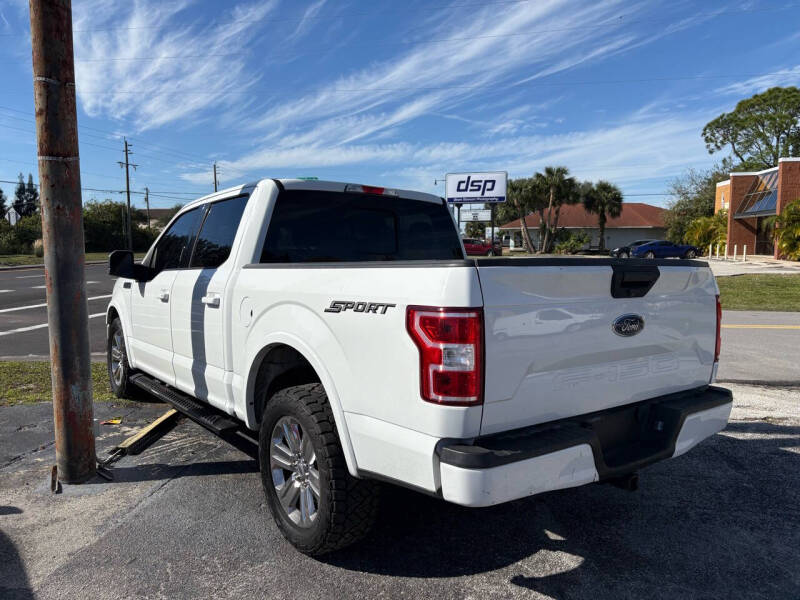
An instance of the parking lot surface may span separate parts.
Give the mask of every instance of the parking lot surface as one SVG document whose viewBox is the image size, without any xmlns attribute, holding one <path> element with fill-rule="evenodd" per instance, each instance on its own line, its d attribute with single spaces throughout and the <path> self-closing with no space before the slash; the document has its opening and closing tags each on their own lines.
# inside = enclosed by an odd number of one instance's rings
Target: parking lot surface
<svg viewBox="0 0 800 600">
<path fill-rule="evenodd" d="M 116 463 L 114 483 L 94 483 L 53 496 L 46 491 L 45 479 L 53 460 L 52 446 L 43 445 L 51 425 L 50 404 L 0 408 L 0 444 L 14 446 L 2 454 L 0 473 L 0 596 L 7 598 L 248 598 L 373 598 L 377 597 L 496 598 L 800 598 L 800 415 L 799 390 L 732 385 L 736 404 L 729 427 L 684 456 L 655 465 L 641 472 L 640 491 L 631 493 L 603 484 L 554 492 L 487 509 L 466 509 L 387 485 L 380 520 L 372 535 L 361 545 L 320 559 L 305 558 L 284 541 L 267 512 L 255 461 L 186 420 L 147 452 Z M 130 407 L 98 406 L 98 416 L 123 415 L 122 426 L 101 428 L 100 449 L 106 448 L 164 410 L 163 405 L 147 403 Z"/>
</svg>

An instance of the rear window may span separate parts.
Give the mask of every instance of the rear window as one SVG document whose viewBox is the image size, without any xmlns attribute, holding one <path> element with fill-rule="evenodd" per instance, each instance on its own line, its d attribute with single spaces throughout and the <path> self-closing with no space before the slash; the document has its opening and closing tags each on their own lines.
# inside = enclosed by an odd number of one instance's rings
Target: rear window
<svg viewBox="0 0 800 600">
<path fill-rule="evenodd" d="M 410 260 L 450 260 L 463 258 L 461 245 L 449 212 L 443 204 L 384 196 L 303 190 L 288 190 L 280 193 L 272 215 L 261 259 L 263 263 L 341 262 Z"/>
</svg>

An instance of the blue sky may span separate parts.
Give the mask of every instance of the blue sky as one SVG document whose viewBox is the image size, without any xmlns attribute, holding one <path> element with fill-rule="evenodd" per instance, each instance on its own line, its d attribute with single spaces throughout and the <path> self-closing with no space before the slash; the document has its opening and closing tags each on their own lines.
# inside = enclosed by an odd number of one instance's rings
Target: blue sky
<svg viewBox="0 0 800 600">
<path fill-rule="evenodd" d="M 222 187 L 264 177 L 308 176 L 444 193 L 433 179 L 460 170 L 507 170 L 511 177 L 528 176 L 548 165 L 566 165 L 579 179 L 607 179 L 621 186 L 628 200 L 665 204 L 667 184 L 688 167 L 707 167 L 724 155 L 709 156 L 699 135 L 704 124 L 742 99 L 774 85 L 800 85 L 800 2 L 748 2 L 504 0 L 306 1 L 271 0 L 258 2 L 73 0 L 82 184 L 87 188 L 123 190 L 122 135 L 129 136 L 138 168 L 133 175 L 132 189 L 153 191 L 151 206 L 167 206 L 212 190 L 211 164 L 218 161 Z M 0 180 L 15 180 L 19 171 L 37 174 L 27 0 L 0 1 Z M 84 191 L 84 200 L 122 195 Z M 14 184 L 1 184 L 9 197 Z"/>
</svg>

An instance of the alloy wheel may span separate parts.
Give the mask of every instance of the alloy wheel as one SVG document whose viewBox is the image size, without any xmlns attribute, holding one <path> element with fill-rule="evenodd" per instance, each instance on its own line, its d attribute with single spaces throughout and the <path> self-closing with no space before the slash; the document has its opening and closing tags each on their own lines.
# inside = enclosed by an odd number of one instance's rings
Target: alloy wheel
<svg viewBox="0 0 800 600">
<path fill-rule="evenodd" d="M 320 478 L 316 456 L 310 437 L 297 420 L 287 415 L 278 420 L 272 431 L 270 447 L 270 467 L 273 485 L 280 504 L 285 513 L 294 524 L 303 528 L 311 527 L 318 517 L 320 500 Z"/>
</svg>

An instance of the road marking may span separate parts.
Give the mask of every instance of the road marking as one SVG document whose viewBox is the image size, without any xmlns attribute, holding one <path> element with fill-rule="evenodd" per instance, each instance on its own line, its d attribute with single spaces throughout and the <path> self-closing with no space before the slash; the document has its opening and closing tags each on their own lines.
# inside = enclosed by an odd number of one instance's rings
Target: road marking
<svg viewBox="0 0 800 600">
<path fill-rule="evenodd" d="M 47 323 L 42 324 L 19 328 L 17 329 L 5 331 L 0 332 L 0 336 L 3 336 L 30 331 L 48 327 Z M 95 318 L 107 315 L 105 312 L 100 313 L 90 314 L 87 318 Z"/>
<path fill-rule="evenodd" d="M 100 282 L 97 281 L 86 281 L 87 286 L 89 284 L 96 284 Z"/>
<path fill-rule="evenodd" d="M 29 309 L 46 307 L 48 305 L 45 303 L 41 303 L 39 304 L 8 308 L 4 309 L 0 309 L 0 313 L 3 313 L 19 311 Z M 108 295 L 103 295 L 86 298 L 88 302 L 89 301 L 112 298 L 112 294 L 106 294 Z"/>
<path fill-rule="evenodd" d="M 37 286 L 32 286 L 31 289 L 44 289 L 48 286 L 44 285 L 41 285 Z"/>
<path fill-rule="evenodd" d="M 800 325 L 781 325 L 759 324 L 723 324 L 721 328 L 742 329 L 767 329 L 790 330 L 800 330 Z"/>
<path fill-rule="evenodd" d="M 24 279 L 27 278 L 33 278 L 44 277 L 44 274 L 38 274 L 36 275 L 20 276 L 16 276 L 16 278 Z"/>
<path fill-rule="evenodd" d="M 15 291 L 16 290 L 0 290 L 0 293 L 7 293 Z"/>
</svg>

